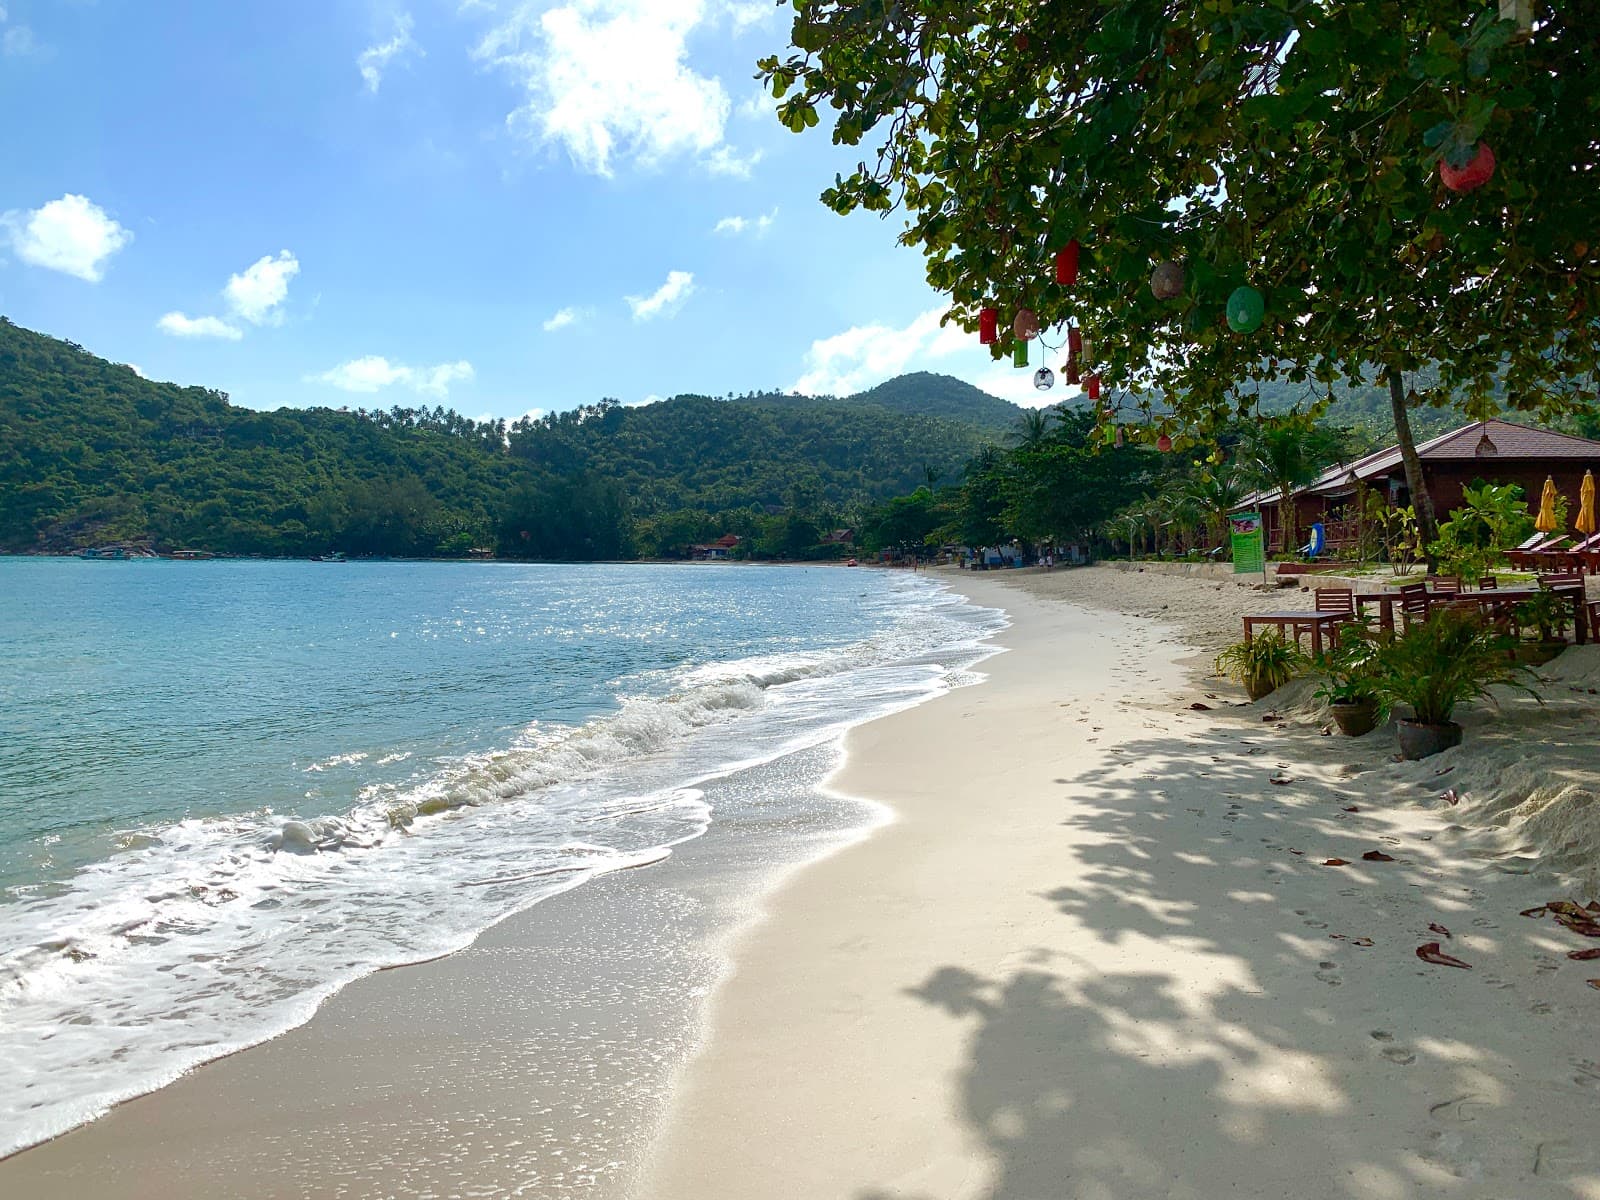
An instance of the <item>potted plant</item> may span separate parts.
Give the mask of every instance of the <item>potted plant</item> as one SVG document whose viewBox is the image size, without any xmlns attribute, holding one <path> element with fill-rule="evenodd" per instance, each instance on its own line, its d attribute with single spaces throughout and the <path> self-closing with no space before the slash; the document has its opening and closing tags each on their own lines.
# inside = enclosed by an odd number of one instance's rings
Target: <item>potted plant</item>
<svg viewBox="0 0 1600 1200">
<path fill-rule="evenodd" d="M 1472 614 L 1444 608 L 1377 648 L 1373 684 L 1376 695 L 1384 702 L 1408 705 L 1412 717 L 1396 722 L 1401 751 L 1405 759 L 1424 758 L 1461 743 L 1462 727 L 1450 719 L 1457 704 L 1473 699 L 1492 698 L 1489 688 L 1496 684 L 1514 686 L 1539 699 L 1525 681 L 1527 670 L 1507 657 L 1508 639 Z"/>
<path fill-rule="evenodd" d="M 1519 623 L 1524 627 L 1532 627 L 1536 634 L 1535 642 L 1520 644 L 1514 647 L 1518 660 L 1536 665 L 1548 662 L 1566 648 L 1565 630 L 1570 618 L 1570 602 L 1564 597 L 1549 591 L 1541 591 L 1516 605 L 1515 612 Z"/>
<path fill-rule="evenodd" d="M 1386 707 L 1376 689 L 1379 641 L 1362 625 L 1349 624 L 1340 629 L 1338 646 L 1325 658 L 1323 665 L 1324 681 L 1315 694 L 1317 698 L 1325 701 L 1335 722 L 1344 735 L 1354 737 L 1364 736 L 1375 728 Z"/>
<path fill-rule="evenodd" d="M 1309 666 L 1309 660 L 1295 641 L 1286 639 L 1273 632 L 1265 632 L 1228 647 L 1217 656 L 1214 666 L 1217 672 L 1243 685 L 1252 701 L 1261 699 L 1300 674 Z"/>
</svg>

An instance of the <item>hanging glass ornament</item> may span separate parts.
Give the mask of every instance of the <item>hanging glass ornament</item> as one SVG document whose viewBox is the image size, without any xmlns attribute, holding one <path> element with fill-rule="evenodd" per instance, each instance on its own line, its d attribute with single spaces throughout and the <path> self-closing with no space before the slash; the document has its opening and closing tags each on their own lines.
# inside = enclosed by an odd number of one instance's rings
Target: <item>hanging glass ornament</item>
<svg viewBox="0 0 1600 1200">
<path fill-rule="evenodd" d="M 1150 289 L 1157 300 L 1170 300 L 1182 294 L 1186 280 L 1186 273 L 1182 264 L 1172 261 L 1163 261 L 1155 267 L 1150 280 Z"/>
<path fill-rule="evenodd" d="M 1168 434 L 1162 433 L 1158 438 L 1156 443 L 1158 450 L 1164 453 L 1172 451 L 1173 445 L 1173 440 Z"/>
<path fill-rule="evenodd" d="M 1020 309 L 1016 315 L 1013 325 L 1013 332 L 1017 338 L 1026 341 L 1038 336 L 1040 329 L 1040 324 L 1037 316 L 1031 309 Z"/>
<path fill-rule="evenodd" d="M 1226 318 L 1230 329 L 1237 333 L 1252 333 L 1260 327 L 1264 318 L 1264 300 L 1261 293 L 1255 288 L 1245 285 L 1234 290 L 1227 301 Z"/>
<path fill-rule="evenodd" d="M 1439 160 L 1439 172 L 1441 180 L 1448 190 L 1458 193 L 1470 192 L 1488 182 L 1497 170 L 1495 156 L 1487 143 L 1479 142 L 1475 156 L 1461 166 L 1452 165 L 1448 153 Z"/>
<path fill-rule="evenodd" d="M 1028 347 L 1026 342 L 1019 339 L 1014 342 L 1013 355 L 1013 363 L 1016 368 L 1025 368 L 1029 365 L 1028 358 Z"/>
<path fill-rule="evenodd" d="M 1084 378 L 1083 384 L 1088 401 L 1097 402 L 1101 395 L 1101 380 L 1099 374 L 1090 374 Z"/>
<path fill-rule="evenodd" d="M 1085 333 L 1081 335 L 1081 352 L 1078 356 L 1085 366 L 1091 366 L 1094 362 L 1092 343 L 1090 336 Z"/>
<path fill-rule="evenodd" d="M 1055 380 L 1054 372 L 1047 366 L 1036 371 L 1033 377 L 1033 384 L 1037 390 L 1046 391 L 1053 387 Z"/>
<path fill-rule="evenodd" d="M 980 343 L 986 345 L 993 344 L 998 341 L 998 332 L 999 310 L 994 307 L 985 307 L 980 310 L 979 319 L 979 325 Z"/>
<path fill-rule="evenodd" d="M 1071 286 L 1077 282 L 1079 270 L 1080 244 L 1077 239 L 1072 239 L 1055 257 L 1055 278 L 1057 283 L 1066 286 Z"/>
</svg>

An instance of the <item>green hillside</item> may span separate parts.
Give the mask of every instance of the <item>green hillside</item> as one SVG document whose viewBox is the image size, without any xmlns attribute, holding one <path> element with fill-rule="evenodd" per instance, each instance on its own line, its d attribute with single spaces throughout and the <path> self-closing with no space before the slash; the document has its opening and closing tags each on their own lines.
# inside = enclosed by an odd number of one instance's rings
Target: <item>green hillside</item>
<svg viewBox="0 0 1600 1200">
<path fill-rule="evenodd" d="M 158 546 L 236 553 L 307 554 L 335 548 L 358 554 L 456 554 L 480 545 L 543 558 L 674 552 L 682 543 L 730 530 L 758 537 L 779 513 L 825 523 L 935 478 L 950 481 L 988 436 L 979 423 L 918 413 L 917 403 L 947 410 L 965 385 L 909 385 L 884 402 L 784 397 L 782 403 L 736 403 L 689 395 L 633 409 L 606 400 L 534 421 L 477 423 L 441 407 L 378 411 L 284 408 L 269 413 L 234 407 L 220 391 L 150 381 L 67 342 L 27 331 L 0 317 L 0 551 L 61 550 L 113 541 L 147 540 Z"/>
</svg>

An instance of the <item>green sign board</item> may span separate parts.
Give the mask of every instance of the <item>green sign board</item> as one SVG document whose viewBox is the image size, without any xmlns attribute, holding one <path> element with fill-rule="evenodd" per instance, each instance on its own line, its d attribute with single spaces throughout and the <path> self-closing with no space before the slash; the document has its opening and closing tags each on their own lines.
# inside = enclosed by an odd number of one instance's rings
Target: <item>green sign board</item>
<svg viewBox="0 0 1600 1200">
<path fill-rule="evenodd" d="M 1263 520 L 1259 512 L 1233 513 L 1229 518 L 1231 534 L 1232 555 L 1236 574 L 1264 572 L 1265 566 Z"/>
</svg>

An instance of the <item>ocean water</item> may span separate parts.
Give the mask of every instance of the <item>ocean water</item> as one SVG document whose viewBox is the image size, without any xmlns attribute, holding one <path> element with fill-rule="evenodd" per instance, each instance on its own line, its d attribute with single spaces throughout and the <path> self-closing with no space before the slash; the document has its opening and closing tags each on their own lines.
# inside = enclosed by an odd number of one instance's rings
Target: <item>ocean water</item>
<svg viewBox="0 0 1600 1200">
<path fill-rule="evenodd" d="M 8 1067 L 0 1097 L 0 1155 L 43 1140 L 211 1059 L 292 1028 L 342 985 L 380 968 L 450 953 L 496 922 L 603 872 L 651 864 L 714 822 L 709 782 L 835 741 L 852 725 L 930 698 L 958 682 L 1002 620 L 923 577 L 835 568 L 381 563 L 154 562 L 0 559 L 0 1058 Z"/>
</svg>

